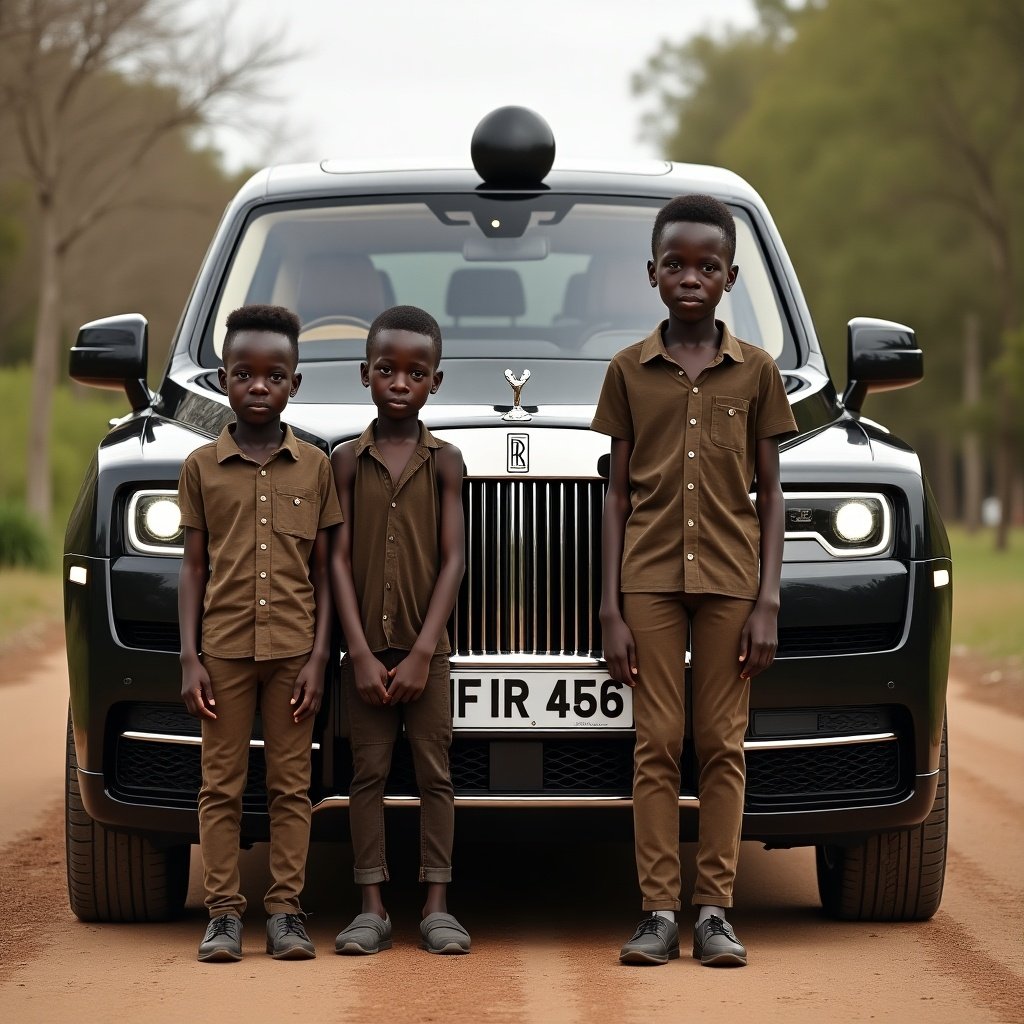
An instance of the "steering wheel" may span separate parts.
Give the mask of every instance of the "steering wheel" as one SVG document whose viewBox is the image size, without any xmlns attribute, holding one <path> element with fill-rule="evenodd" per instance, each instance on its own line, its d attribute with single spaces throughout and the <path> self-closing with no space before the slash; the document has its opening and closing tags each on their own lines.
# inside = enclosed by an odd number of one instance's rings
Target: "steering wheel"
<svg viewBox="0 0 1024 1024">
<path fill-rule="evenodd" d="M 299 342 L 357 339 L 365 339 L 369 331 L 370 323 L 359 317 L 343 314 L 329 314 L 312 319 L 301 327 Z"/>
</svg>

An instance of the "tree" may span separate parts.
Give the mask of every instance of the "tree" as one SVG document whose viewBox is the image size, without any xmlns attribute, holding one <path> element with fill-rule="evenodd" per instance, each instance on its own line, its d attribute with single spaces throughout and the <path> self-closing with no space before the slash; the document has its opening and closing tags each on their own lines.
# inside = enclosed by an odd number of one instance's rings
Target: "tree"
<svg viewBox="0 0 1024 1024">
<path fill-rule="evenodd" d="M 269 72 L 288 59 L 274 37 L 259 39 L 238 50 L 230 46 L 231 12 L 195 25 L 183 23 L 184 0 L 0 0 L 0 99 L 13 127 L 10 137 L 31 186 L 36 209 L 38 240 L 38 286 L 33 347 L 32 422 L 29 430 L 27 505 L 40 522 L 48 523 L 52 505 L 49 462 L 51 397 L 56 383 L 66 260 L 97 225 L 138 199 L 130 187 L 141 166 L 168 136 L 220 121 L 236 112 L 240 101 L 252 97 Z M 120 87 L 125 81 L 151 89 L 151 103 L 131 103 L 137 93 Z"/>
</svg>

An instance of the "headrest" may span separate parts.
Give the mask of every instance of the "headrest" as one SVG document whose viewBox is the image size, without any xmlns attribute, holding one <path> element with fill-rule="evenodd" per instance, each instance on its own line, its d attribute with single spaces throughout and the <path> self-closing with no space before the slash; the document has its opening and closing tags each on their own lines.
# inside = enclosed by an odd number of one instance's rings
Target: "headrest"
<svg viewBox="0 0 1024 1024">
<path fill-rule="evenodd" d="M 446 299 L 446 313 L 455 318 L 466 316 L 515 317 L 523 315 L 526 309 L 523 285 L 518 272 L 510 269 L 495 269 L 467 268 L 454 271 L 449 281 Z"/>
<path fill-rule="evenodd" d="M 586 303 L 586 319 L 593 321 L 609 320 L 613 322 L 636 321 L 637 327 L 652 324 L 665 315 L 657 290 L 650 287 L 642 261 L 635 259 L 624 260 L 595 257 L 587 273 L 588 281 Z"/>
<path fill-rule="evenodd" d="M 563 307 L 559 316 L 568 319 L 583 319 L 585 314 L 588 284 L 588 276 L 586 272 L 580 272 L 571 276 L 566 285 L 563 302 Z"/>
<path fill-rule="evenodd" d="M 355 317 L 370 322 L 387 307 L 384 282 L 369 258 L 363 255 L 323 254 L 306 259 L 299 282 L 296 304 L 300 320 L 305 324 L 325 316 L 340 315 Z"/>
</svg>

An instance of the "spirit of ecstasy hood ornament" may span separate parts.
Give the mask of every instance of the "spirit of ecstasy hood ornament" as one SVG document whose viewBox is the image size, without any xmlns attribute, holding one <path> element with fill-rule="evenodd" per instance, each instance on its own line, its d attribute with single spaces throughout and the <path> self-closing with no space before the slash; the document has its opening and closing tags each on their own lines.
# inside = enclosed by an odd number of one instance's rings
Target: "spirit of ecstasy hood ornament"
<svg viewBox="0 0 1024 1024">
<path fill-rule="evenodd" d="M 531 374 L 529 369 L 524 369 L 522 376 L 518 378 L 514 375 L 511 369 L 505 369 L 504 374 L 505 378 L 512 387 L 514 395 L 514 403 L 512 408 L 502 416 L 502 421 L 525 422 L 532 420 L 531 414 L 522 409 L 520 403 L 522 389 L 530 378 Z"/>
</svg>

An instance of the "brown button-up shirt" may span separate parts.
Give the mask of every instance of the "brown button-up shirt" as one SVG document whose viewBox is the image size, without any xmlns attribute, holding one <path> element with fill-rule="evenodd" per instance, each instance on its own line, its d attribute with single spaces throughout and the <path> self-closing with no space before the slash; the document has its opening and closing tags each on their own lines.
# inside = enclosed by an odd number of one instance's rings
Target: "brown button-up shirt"
<svg viewBox="0 0 1024 1024">
<path fill-rule="evenodd" d="M 329 463 L 322 450 L 297 439 L 286 425 L 281 445 L 261 467 L 237 446 L 230 423 L 215 441 L 200 447 L 187 458 L 181 473 L 178 492 L 182 526 L 206 532 L 210 571 L 205 595 L 202 628 L 202 650 L 215 657 L 266 660 L 298 656 L 313 649 L 315 610 L 309 563 L 316 532 L 343 521 Z"/>
<path fill-rule="evenodd" d="M 353 581 L 359 598 L 363 631 L 371 651 L 378 652 L 390 648 L 411 651 L 421 631 L 440 570 L 440 494 L 436 466 L 436 452 L 448 443 L 435 438 L 421 422 L 419 443 L 398 480 L 394 482 L 375 445 L 374 420 L 354 444 L 356 463 L 351 511 Z M 449 639 L 444 631 L 434 653 L 445 654 L 451 651 Z"/>
<path fill-rule="evenodd" d="M 667 355 L 660 325 L 649 337 L 615 354 L 609 366 L 592 426 L 593 430 L 634 443 L 629 465 L 631 509 L 625 529 L 621 574 L 621 591 L 709 593 L 756 599 L 759 587 L 759 522 L 749 495 L 754 475 L 756 440 L 797 431 L 781 376 L 773 359 L 765 350 L 736 339 L 720 321 L 722 336 L 719 353 L 694 381 Z"/>
</svg>

